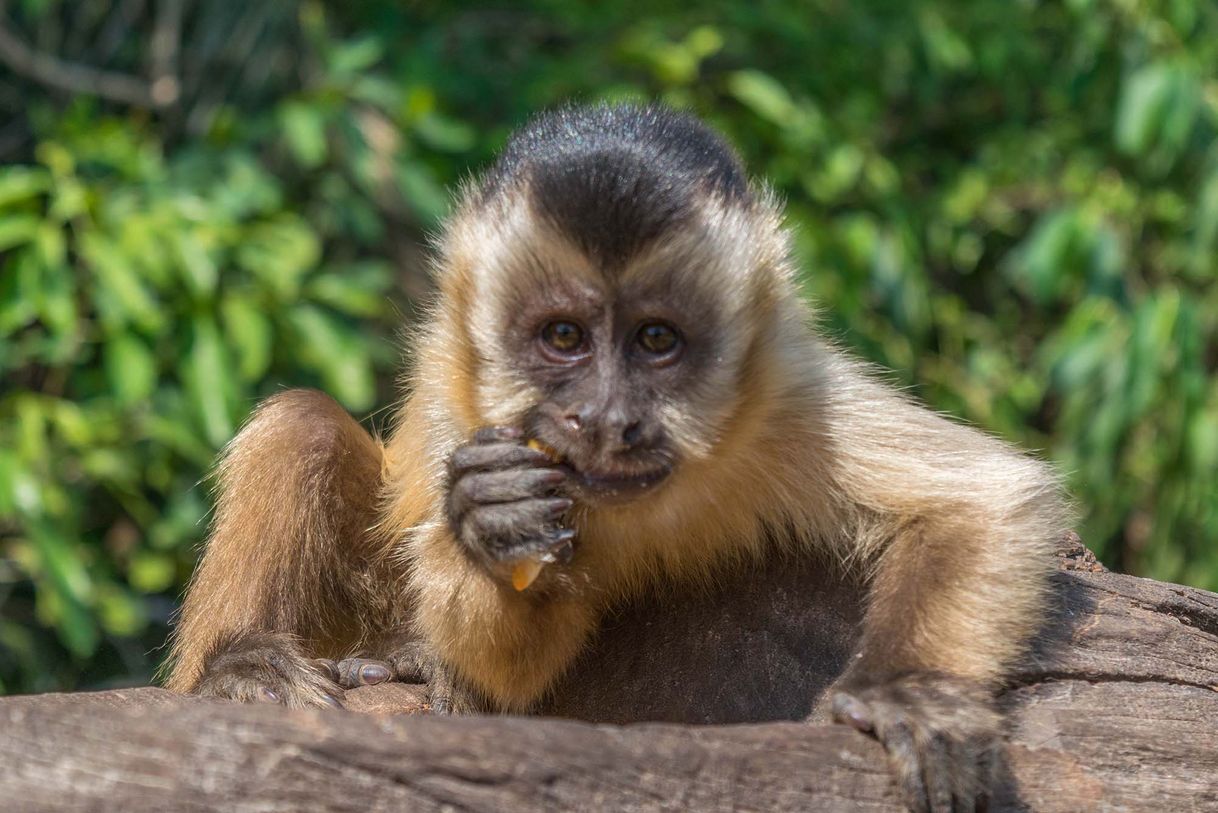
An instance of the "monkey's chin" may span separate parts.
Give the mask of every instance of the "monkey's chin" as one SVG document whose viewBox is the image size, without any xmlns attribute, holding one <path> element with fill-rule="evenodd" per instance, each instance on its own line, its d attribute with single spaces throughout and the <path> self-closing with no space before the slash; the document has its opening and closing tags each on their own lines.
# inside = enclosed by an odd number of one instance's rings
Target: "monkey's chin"
<svg viewBox="0 0 1218 813">
<path fill-rule="evenodd" d="M 622 503 L 637 500 L 653 493 L 666 481 L 672 470 L 669 466 L 641 473 L 628 475 L 615 472 L 606 472 L 584 471 L 572 468 L 575 488 L 577 498 L 592 503 Z"/>
</svg>

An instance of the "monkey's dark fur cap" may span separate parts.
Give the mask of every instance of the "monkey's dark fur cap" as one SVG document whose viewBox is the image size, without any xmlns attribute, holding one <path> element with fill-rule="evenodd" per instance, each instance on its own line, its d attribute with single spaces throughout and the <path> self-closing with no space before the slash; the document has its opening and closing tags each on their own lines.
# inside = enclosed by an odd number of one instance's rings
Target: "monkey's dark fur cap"
<svg viewBox="0 0 1218 813">
<path fill-rule="evenodd" d="M 742 204 L 752 200 L 747 178 L 736 154 L 716 133 L 694 117 L 659 105 L 601 105 L 586 107 L 566 107 L 540 115 L 513 136 L 501 156 L 482 181 L 484 202 L 525 185 L 535 211 L 577 242 L 584 251 L 609 265 L 624 263 L 645 244 L 688 219 L 696 200 L 711 195 Z"/>
</svg>

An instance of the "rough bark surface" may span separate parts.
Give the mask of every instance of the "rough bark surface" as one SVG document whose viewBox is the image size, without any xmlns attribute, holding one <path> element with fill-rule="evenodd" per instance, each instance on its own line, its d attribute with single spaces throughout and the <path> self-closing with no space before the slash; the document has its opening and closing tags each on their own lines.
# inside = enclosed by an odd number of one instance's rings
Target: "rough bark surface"
<svg viewBox="0 0 1218 813">
<path fill-rule="evenodd" d="M 665 720 L 626 725 L 529 718 L 435 718 L 416 713 L 424 698 L 417 686 L 387 685 L 348 692 L 349 712 L 294 712 L 271 706 L 242 706 L 179 696 L 154 688 L 0 699 L 0 809 L 22 811 L 179 810 L 298 811 L 617 809 L 900 811 L 879 744 L 847 728 L 787 721 L 807 714 L 850 652 L 857 615 L 856 594 L 812 567 L 781 567 L 678 605 L 657 597 L 620 613 L 552 700 L 549 713 L 600 721 Z M 1003 696 L 1011 734 L 990 809 L 1045 811 L 1218 811 L 1218 594 L 1104 572 L 1079 544 L 1064 550 L 1056 585 L 1055 617 L 1042 634 L 1032 658 Z"/>
</svg>

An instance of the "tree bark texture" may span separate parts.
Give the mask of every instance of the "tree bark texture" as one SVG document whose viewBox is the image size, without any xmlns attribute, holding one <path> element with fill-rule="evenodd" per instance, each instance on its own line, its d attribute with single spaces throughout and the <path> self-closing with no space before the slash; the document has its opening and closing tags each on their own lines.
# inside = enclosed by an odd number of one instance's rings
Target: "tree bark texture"
<svg viewBox="0 0 1218 813">
<path fill-rule="evenodd" d="M 348 711 L 298 712 L 267 705 L 244 706 L 175 695 L 155 688 L 0 699 L 0 809 L 17 811 L 186 810 L 281 811 L 743 810 L 900 811 L 879 744 L 847 727 L 792 721 L 809 714 L 850 653 L 858 617 L 858 592 L 814 565 L 780 564 L 689 599 L 655 596 L 615 615 L 546 708 L 546 718 L 438 718 L 418 713 L 424 701 L 420 688 L 393 683 L 348 692 Z M 1010 728 L 990 809 L 1037 811 L 1218 811 L 1218 594 L 1107 572 L 1076 542 L 1063 549 L 1054 592 L 1054 614 L 1026 665 L 1001 697 Z"/>
</svg>

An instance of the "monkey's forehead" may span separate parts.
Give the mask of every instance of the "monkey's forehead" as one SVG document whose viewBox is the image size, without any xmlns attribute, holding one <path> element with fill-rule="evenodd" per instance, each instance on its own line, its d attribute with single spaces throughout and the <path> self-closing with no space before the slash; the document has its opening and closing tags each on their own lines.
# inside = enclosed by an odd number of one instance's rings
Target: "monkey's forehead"
<svg viewBox="0 0 1218 813">
<path fill-rule="evenodd" d="M 698 303 L 729 315 L 753 302 L 758 286 L 765 287 L 786 272 L 786 239 L 774 214 L 768 210 L 751 212 L 704 199 L 684 214 L 681 224 L 634 248 L 628 255 L 609 262 L 532 206 L 527 196 L 499 204 L 492 216 L 464 216 L 450 229 L 442 251 L 445 261 L 440 264 L 441 284 L 446 274 L 458 271 L 457 285 L 468 283 L 476 299 L 510 304 L 522 297 L 536 299 L 554 291 L 577 292 L 607 305 L 621 293 L 631 297 L 654 296 L 686 308 Z"/>
<path fill-rule="evenodd" d="M 691 116 L 657 106 L 604 106 L 567 108 L 540 116 L 512 137 L 499 160 L 486 175 L 480 187 L 480 204 L 484 207 L 525 199 L 537 218 L 544 220 L 604 267 L 620 267 L 664 235 L 688 227 L 696 211 L 712 201 L 721 206 L 750 208 L 754 198 L 736 154 L 715 132 Z"/>
</svg>

